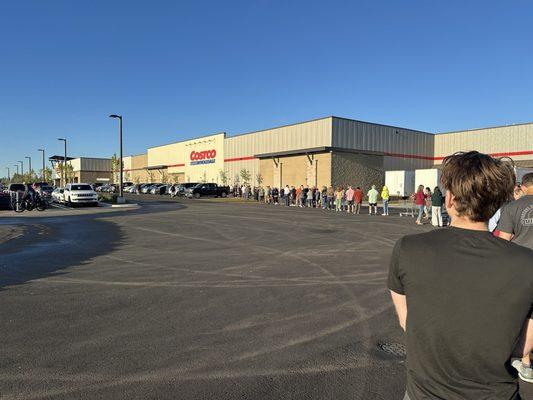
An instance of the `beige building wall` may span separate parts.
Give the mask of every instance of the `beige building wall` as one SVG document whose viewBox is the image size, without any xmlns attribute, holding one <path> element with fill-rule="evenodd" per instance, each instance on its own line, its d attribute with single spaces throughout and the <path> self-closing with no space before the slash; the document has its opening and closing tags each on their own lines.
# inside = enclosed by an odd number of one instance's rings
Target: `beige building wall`
<svg viewBox="0 0 533 400">
<path fill-rule="evenodd" d="M 422 168 L 429 168 L 433 164 L 434 144 L 434 135 L 430 133 L 397 127 L 341 118 L 333 117 L 333 133 L 332 146 L 335 148 L 357 150 L 386 156 L 383 167 L 388 170 L 412 170 Z"/>
<path fill-rule="evenodd" d="M 302 185 L 311 187 L 316 186 L 320 187 L 329 185 L 331 181 L 331 152 L 308 155 L 303 155 L 289 156 L 270 159 L 260 159 L 260 172 L 263 179 L 263 186 L 282 187 L 286 185 L 293 186 L 298 186 Z"/>
<path fill-rule="evenodd" d="M 261 154 L 331 146 L 331 137 L 332 117 L 327 117 L 321 119 L 290 125 L 225 138 L 225 157 L 224 170 L 228 178 L 229 184 L 234 184 L 242 169 L 246 169 L 252 176 L 252 184 L 257 185 L 256 175 L 260 173 L 260 161 L 253 156 Z"/>
<path fill-rule="evenodd" d="M 130 181 L 136 183 L 148 183 L 148 174 L 146 169 L 147 165 L 147 155 L 145 152 L 144 154 L 129 156 L 124 158 L 124 181 Z"/>
<path fill-rule="evenodd" d="M 533 167 L 533 123 L 514 125 L 507 126 L 445 133 L 435 134 L 435 164 L 441 164 L 443 157 L 459 151 L 467 151 L 474 150 L 499 156 L 510 156 L 519 165 Z"/>
<path fill-rule="evenodd" d="M 185 141 L 149 148 L 147 154 L 148 180 L 160 182 L 164 180 L 171 182 L 219 182 L 220 178 L 220 171 L 224 171 L 224 143 L 225 133 L 217 133 L 217 134 L 205 136 Z"/>
</svg>

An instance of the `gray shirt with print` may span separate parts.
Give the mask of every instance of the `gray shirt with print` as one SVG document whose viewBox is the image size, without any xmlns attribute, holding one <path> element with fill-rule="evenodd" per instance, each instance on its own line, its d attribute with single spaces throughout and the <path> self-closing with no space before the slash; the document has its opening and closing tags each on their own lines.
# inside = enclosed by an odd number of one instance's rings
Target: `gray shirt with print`
<svg viewBox="0 0 533 400">
<path fill-rule="evenodd" d="M 502 210 L 500 219 L 497 228 L 499 231 L 513 234 L 511 241 L 517 244 L 533 249 L 533 195 L 527 195 L 506 205 Z"/>
</svg>

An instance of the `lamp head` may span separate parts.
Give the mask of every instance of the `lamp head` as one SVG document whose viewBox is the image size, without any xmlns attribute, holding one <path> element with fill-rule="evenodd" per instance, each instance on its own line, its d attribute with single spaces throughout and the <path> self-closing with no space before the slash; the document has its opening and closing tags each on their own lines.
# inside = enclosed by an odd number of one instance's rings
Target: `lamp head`
<svg viewBox="0 0 533 400">
<path fill-rule="evenodd" d="M 114 114 L 109 115 L 110 118 L 117 118 L 121 119 L 122 117 L 122 116 Z"/>
</svg>

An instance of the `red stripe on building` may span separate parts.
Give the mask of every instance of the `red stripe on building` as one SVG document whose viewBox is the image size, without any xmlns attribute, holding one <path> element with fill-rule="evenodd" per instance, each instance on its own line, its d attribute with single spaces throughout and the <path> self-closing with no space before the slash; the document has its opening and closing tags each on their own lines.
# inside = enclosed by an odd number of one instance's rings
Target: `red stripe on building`
<svg viewBox="0 0 533 400">
<path fill-rule="evenodd" d="M 166 166 L 170 168 L 171 167 L 182 167 L 186 165 L 182 163 L 183 164 L 178 164 L 168 165 Z"/>
<path fill-rule="evenodd" d="M 438 156 L 434 157 L 414 154 L 408 154 L 398 153 L 384 152 L 383 155 L 386 156 L 399 158 L 416 159 L 435 161 L 439 161 L 443 160 L 446 156 Z M 518 156 L 533 155 L 533 151 L 526 150 L 524 151 L 507 152 L 495 153 L 490 153 L 491 156 L 496 157 L 507 157 Z M 230 162 L 239 161 L 252 160 L 256 158 L 252 156 L 247 156 L 245 157 L 240 157 L 230 158 L 224 159 L 224 162 Z"/>
<path fill-rule="evenodd" d="M 246 157 L 242 157 L 230 158 L 224 159 L 224 162 L 232 162 L 239 161 L 252 160 L 256 158 L 252 156 L 248 156 Z"/>
<path fill-rule="evenodd" d="M 430 160 L 435 160 L 435 158 L 434 157 L 408 154 L 394 153 L 384 152 L 383 155 L 386 156 L 401 158 L 417 159 Z"/>
</svg>

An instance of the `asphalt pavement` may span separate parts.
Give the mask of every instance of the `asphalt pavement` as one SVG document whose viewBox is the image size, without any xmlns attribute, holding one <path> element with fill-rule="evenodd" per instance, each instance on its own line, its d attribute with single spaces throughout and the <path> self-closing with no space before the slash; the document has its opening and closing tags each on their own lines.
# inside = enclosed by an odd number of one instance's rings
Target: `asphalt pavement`
<svg viewBox="0 0 533 400">
<path fill-rule="evenodd" d="M 416 226 L 411 218 L 395 216 L 348 216 L 320 210 L 268 206 L 224 200 L 184 200 L 176 202 L 165 198 L 142 196 L 133 198 L 143 206 L 137 210 L 51 214 L 31 218 L 2 216 L 0 228 L 8 226 L 24 234 L 15 234 L 0 245 L 0 337 L 0 399 L 371 399 L 402 400 L 405 381 L 402 333 L 397 323 L 385 283 L 392 246 L 402 235 L 433 229 L 429 226 Z"/>
</svg>

